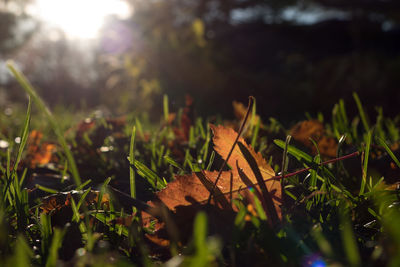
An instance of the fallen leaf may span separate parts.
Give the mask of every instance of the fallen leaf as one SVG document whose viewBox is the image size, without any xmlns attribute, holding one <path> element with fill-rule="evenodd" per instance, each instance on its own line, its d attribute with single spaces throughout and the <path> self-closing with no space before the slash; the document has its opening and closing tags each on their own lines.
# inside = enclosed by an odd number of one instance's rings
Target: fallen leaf
<svg viewBox="0 0 400 267">
<path fill-rule="evenodd" d="M 28 136 L 27 147 L 28 154 L 31 154 L 36 152 L 39 148 L 40 142 L 43 136 L 43 135 L 40 131 L 34 130 L 32 130 Z"/>
<path fill-rule="evenodd" d="M 174 181 L 169 183 L 166 188 L 157 193 L 157 198 L 163 202 L 171 211 L 176 211 L 176 207 L 181 206 L 189 206 L 195 204 L 206 204 L 211 190 L 217 178 L 218 172 L 203 171 L 185 175 L 176 176 Z M 238 175 L 235 175 L 231 172 L 222 172 L 220 179 L 216 188 L 216 192 L 211 204 L 213 204 L 222 209 L 233 209 L 231 202 L 232 198 L 234 198 L 233 194 L 237 194 L 241 189 L 246 189 L 247 187 L 240 179 Z"/>
<path fill-rule="evenodd" d="M 247 107 L 242 103 L 237 101 L 233 101 L 232 104 L 235 117 L 241 122 L 245 117 L 247 112 Z M 251 115 L 250 113 L 249 118 L 246 123 L 246 125 L 256 126 L 258 123 L 262 124 L 260 117 L 261 116 L 256 115 L 255 114 L 254 119 L 252 113 Z"/>
<path fill-rule="evenodd" d="M 309 140 L 312 139 L 317 143 L 320 154 L 324 156 L 332 157 L 336 157 L 337 145 L 336 139 L 331 137 L 327 136 L 324 126 L 320 121 L 316 120 L 306 120 L 308 121 L 303 121 L 295 125 L 290 131 L 290 135 L 297 141 L 301 143 L 310 149 L 315 156 L 317 154 L 317 150 L 313 143 Z"/>
<path fill-rule="evenodd" d="M 74 197 L 75 202 L 78 202 L 82 192 L 72 190 L 74 191 L 63 192 L 55 194 L 45 197 L 41 200 L 42 203 L 40 207 L 44 213 L 53 213 L 60 209 L 65 207 L 70 206 L 71 197 Z M 90 205 L 98 202 L 99 195 L 99 191 L 95 191 L 91 190 L 88 194 L 85 199 L 85 204 Z M 108 204 L 110 199 L 108 194 L 103 194 L 101 204 Z"/>
<path fill-rule="evenodd" d="M 31 167 L 33 167 L 39 165 L 43 165 L 48 163 L 51 162 L 52 157 L 56 150 L 56 145 L 51 143 L 43 143 L 40 147 L 38 151 L 36 153 L 32 155 L 31 163 Z"/>
<path fill-rule="evenodd" d="M 214 135 L 213 141 L 214 143 L 214 150 L 224 159 L 226 159 L 235 141 L 237 134 L 233 129 L 219 126 L 210 125 Z M 236 162 L 238 162 L 239 167 L 251 178 L 253 182 L 256 181 L 253 173 L 251 167 L 239 147 L 240 146 L 235 146 L 231 156 L 228 161 L 228 164 L 233 168 L 233 172 L 237 172 L 236 166 Z M 264 180 L 269 178 L 275 176 L 275 173 L 271 167 L 262 156 L 260 153 L 256 153 L 252 147 L 246 143 L 242 137 L 237 141 L 244 145 L 251 154 L 251 155 L 255 160 L 262 174 L 263 174 Z"/>
<path fill-rule="evenodd" d="M 235 216 L 237 209 L 232 200 L 236 199 L 240 193 L 245 199 L 250 188 L 254 188 L 257 195 L 263 202 L 271 225 L 282 217 L 280 208 L 282 191 L 280 181 L 271 178 L 276 175 L 260 153 L 256 153 L 253 148 L 246 143 L 243 138 L 238 138 L 240 144 L 236 145 L 228 162 L 233 170 L 221 172 L 217 182 L 218 172 L 204 171 L 183 175 L 179 175 L 162 190 L 156 194 L 156 199 L 147 203 L 152 207 L 165 207 L 172 212 L 178 231 L 185 236 L 191 231 L 191 222 L 198 211 L 206 210 L 209 218 L 222 236 L 231 234 L 229 226 Z M 220 126 L 210 125 L 214 135 L 214 149 L 225 160 L 235 141 L 237 134 L 234 130 Z M 168 222 L 161 224 L 158 220 L 155 224 L 155 235 L 149 236 L 150 240 L 162 246 L 168 243 L 164 241 L 169 237 L 165 233 Z M 152 216 L 142 211 L 142 218 L 145 226 L 149 226 L 156 219 Z M 254 173 L 255 164 L 259 174 Z M 210 192 L 212 196 L 209 202 Z"/>
<path fill-rule="evenodd" d="M 27 154 L 26 161 L 28 165 L 32 168 L 34 168 L 39 165 L 43 165 L 51 162 L 56 151 L 56 146 L 54 143 L 46 142 L 41 143 L 43 135 L 40 131 L 34 130 L 28 136 Z"/>
<path fill-rule="evenodd" d="M 189 139 L 190 128 L 192 127 L 194 118 L 193 102 L 193 98 L 189 95 L 185 95 L 185 106 L 183 110 L 182 114 L 180 118 L 179 127 L 173 127 L 173 130 L 176 137 L 179 141 L 188 141 Z M 176 113 L 172 113 L 168 119 L 168 123 L 170 124 L 174 121 L 176 117 Z"/>
</svg>

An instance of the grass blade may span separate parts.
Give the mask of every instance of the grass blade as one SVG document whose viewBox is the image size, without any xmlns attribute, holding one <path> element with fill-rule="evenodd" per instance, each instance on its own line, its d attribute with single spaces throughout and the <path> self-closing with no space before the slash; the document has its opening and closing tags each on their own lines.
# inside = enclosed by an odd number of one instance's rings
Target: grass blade
<svg viewBox="0 0 400 267">
<path fill-rule="evenodd" d="M 379 144 L 379 145 L 383 146 L 389 155 L 396 164 L 399 169 L 400 167 L 400 163 L 399 161 L 387 144 L 386 144 L 384 140 L 378 137 L 377 140 Z"/>
<path fill-rule="evenodd" d="M 369 131 L 370 129 L 370 128 L 367 117 L 364 110 L 361 102 L 357 93 L 354 92 L 353 95 L 353 97 L 356 103 L 360 116 L 361 120 L 366 131 Z"/>
<path fill-rule="evenodd" d="M 166 124 L 168 122 L 169 114 L 169 106 L 168 95 L 165 94 L 163 97 L 163 104 L 164 118 Z"/>
<path fill-rule="evenodd" d="M 267 188 L 260 170 L 255 159 L 254 158 L 251 154 L 249 150 L 240 142 L 238 142 L 238 145 L 244 157 L 248 163 L 254 175 L 261 190 L 262 196 L 265 202 L 266 206 L 266 211 L 272 225 L 276 225 L 279 220 L 279 217 L 276 209 L 271 195 Z"/>
<path fill-rule="evenodd" d="M 134 155 L 135 139 L 136 133 L 136 128 L 137 127 L 133 126 L 132 131 L 130 143 L 129 155 L 130 169 L 130 194 L 132 198 L 136 198 L 136 189 L 135 176 L 135 172 L 133 168 L 134 160 L 135 156 Z"/>
<path fill-rule="evenodd" d="M 359 195 L 362 195 L 364 192 L 366 184 L 367 174 L 368 163 L 370 147 L 371 143 L 372 135 L 372 131 L 368 131 L 367 137 L 367 141 L 365 147 L 365 149 L 363 161 L 363 168 L 362 170 L 363 172 L 362 176 L 361 187 Z"/>
<path fill-rule="evenodd" d="M 48 193 L 54 194 L 59 193 L 58 191 L 44 186 L 37 184 L 34 186 L 38 189 Z"/>
<path fill-rule="evenodd" d="M 54 228 L 54 232 L 51 244 L 49 250 L 49 254 L 45 266 L 48 267 L 57 266 L 58 255 L 58 251 L 61 247 L 62 246 L 62 242 L 65 231 L 56 228 L 55 230 Z"/>
<path fill-rule="evenodd" d="M 354 235 L 352 224 L 349 217 L 347 213 L 341 209 L 338 210 L 342 211 L 340 213 L 341 224 L 343 228 L 341 232 L 342 240 L 345 252 L 350 266 L 360 266 L 361 264 L 361 260 L 357 244 L 356 239 Z"/>
<path fill-rule="evenodd" d="M 14 170 L 16 171 L 22 156 L 22 153 L 26 144 L 28 137 L 29 127 L 31 115 L 31 97 L 29 97 L 27 111 L 23 129 L 21 136 L 21 140 L 18 151 L 17 157 L 15 163 Z"/>
<path fill-rule="evenodd" d="M 71 150 L 70 150 L 59 125 L 49 109 L 37 93 L 34 88 L 23 74 L 15 68 L 13 63 L 11 61 L 7 61 L 7 66 L 21 86 L 32 99 L 38 107 L 45 115 L 57 137 L 59 142 L 63 149 L 69 164 L 70 169 L 75 183 L 78 187 L 81 183 L 81 180 L 78 169 L 72 154 Z"/>
<path fill-rule="evenodd" d="M 304 152 L 290 145 L 287 145 L 287 152 L 293 156 L 299 161 L 304 160 L 309 164 L 313 162 L 313 157 Z M 286 142 L 281 140 L 274 140 L 274 143 L 278 146 L 283 149 L 285 149 L 286 145 Z"/>
<path fill-rule="evenodd" d="M 23 236 L 24 235 L 18 235 L 15 246 L 13 250 L 14 251 L 14 255 L 10 258 L 4 266 L 12 266 L 25 267 L 32 266 L 31 264 L 31 260 L 34 256 L 34 254 L 31 249 L 28 245 Z"/>
<path fill-rule="evenodd" d="M 133 163 L 136 168 L 137 168 L 139 175 L 140 175 L 144 178 L 151 184 L 153 188 L 160 190 L 164 188 L 166 185 L 166 183 L 162 180 L 164 179 L 159 178 L 158 175 L 151 170 L 142 163 L 134 159 L 133 158 Z"/>
</svg>

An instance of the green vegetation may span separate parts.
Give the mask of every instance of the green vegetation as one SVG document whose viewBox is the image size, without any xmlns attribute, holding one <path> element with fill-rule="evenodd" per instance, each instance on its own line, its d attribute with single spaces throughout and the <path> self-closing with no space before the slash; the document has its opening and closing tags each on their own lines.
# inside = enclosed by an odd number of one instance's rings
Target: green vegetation
<svg viewBox="0 0 400 267">
<path fill-rule="evenodd" d="M 8 116 L 0 115 L 2 126 L 0 139 L 5 145 L 0 150 L 0 266 L 59 266 L 62 261 L 78 266 L 148 266 L 164 264 L 187 266 L 250 265 L 297 266 L 400 266 L 399 195 L 399 145 L 400 137 L 399 118 L 385 118 L 379 108 L 375 122 L 366 116 L 359 96 L 353 95 L 360 114 L 352 119 L 347 115 L 343 100 L 333 107 L 331 122 L 318 118 L 323 123 L 329 138 L 334 138 L 337 159 L 321 164 L 327 160 L 317 140 L 312 142 L 315 150 L 287 136 L 288 132 L 274 118 L 263 124 L 255 120 L 256 110 L 254 105 L 243 136 L 270 164 L 276 172 L 282 172 L 282 221 L 272 225 L 254 188 L 249 190 L 254 203 L 247 203 L 245 198 L 240 196 L 232 200 L 237 209 L 232 220 L 223 220 L 225 209 L 215 210 L 204 204 L 186 223 L 161 206 L 156 212 L 145 204 L 179 175 L 206 170 L 219 170 L 225 163 L 213 150 L 210 123 L 219 124 L 223 122 L 201 118 L 189 118 L 184 108 L 173 114 L 168 108 L 168 98 L 164 97 L 164 114 L 160 114 L 160 126 L 150 122 L 142 115 L 128 114 L 123 120 L 92 116 L 74 125 L 65 126 L 62 118 L 71 118 L 72 114 L 65 112 L 52 114 L 20 72 L 9 66 L 17 79 L 39 109 L 39 113 L 32 113 L 30 99 L 25 114 L 17 111 Z M 163 242 L 149 238 L 160 226 L 154 221 L 146 221 L 143 210 L 165 222 L 166 235 Z M 53 141 L 48 143 L 32 138 L 32 132 L 41 130 L 45 134 L 44 140 Z M 46 159 L 46 143 L 55 146 L 50 158 Z M 239 143 L 242 152 L 256 164 L 250 153 Z M 186 224 L 190 229 L 189 233 L 181 226 Z M 43 128 L 32 127 L 42 124 Z"/>
</svg>

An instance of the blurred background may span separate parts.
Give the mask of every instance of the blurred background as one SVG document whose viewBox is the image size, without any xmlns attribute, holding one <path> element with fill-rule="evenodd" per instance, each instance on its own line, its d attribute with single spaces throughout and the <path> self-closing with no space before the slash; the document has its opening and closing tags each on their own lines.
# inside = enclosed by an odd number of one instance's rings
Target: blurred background
<svg viewBox="0 0 400 267">
<path fill-rule="evenodd" d="M 162 113 L 162 96 L 167 93 L 172 109 L 183 106 L 186 93 L 193 97 L 198 115 L 220 114 L 232 117 L 232 100 L 246 102 L 249 95 L 256 96 L 258 113 L 265 117 L 275 117 L 283 121 L 295 121 L 304 117 L 305 111 L 315 114 L 320 111 L 329 117 L 333 106 L 340 98 L 344 98 L 350 113 L 356 110 L 351 92 L 358 92 L 369 113 L 374 114 L 375 106 L 384 106 L 385 115 L 398 114 L 400 72 L 400 0 L 125 0 L 0 0 L 0 106 L 3 110 L 11 103 L 25 100 L 25 96 L 5 67 L 5 60 L 12 58 L 51 106 L 62 104 L 72 109 L 89 109 L 102 107 L 114 114 L 145 111 L 158 116 Z"/>
</svg>

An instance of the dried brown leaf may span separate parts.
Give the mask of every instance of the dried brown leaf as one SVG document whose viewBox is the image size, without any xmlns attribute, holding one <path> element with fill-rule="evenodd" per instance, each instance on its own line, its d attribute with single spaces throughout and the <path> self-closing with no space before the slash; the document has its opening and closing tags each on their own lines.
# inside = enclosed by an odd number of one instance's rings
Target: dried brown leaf
<svg viewBox="0 0 400 267">
<path fill-rule="evenodd" d="M 233 110 L 234 114 L 236 118 L 240 121 L 242 121 L 245 117 L 247 112 L 247 108 L 243 103 L 235 101 L 232 102 Z M 258 123 L 262 124 L 260 117 L 261 116 L 255 115 L 253 119 L 252 114 L 250 114 L 250 116 L 246 124 L 254 126 L 258 124 Z"/>
<path fill-rule="evenodd" d="M 79 201 L 80 194 L 76 191 L 67 191 L 69 192 L 64 192 L 51 195 L 43 198 L 40 207 L 44 213 L 48 213 L 57 211 L 64 207 L 70 206 L 71 197 L 74 197 L 74 201 Z M 90 205 L 98 202 L 99 195 L 99 191 L 95 191 L 91 190 L 88 194 L 85 199 L 85 204 Z M 101 204 L 108 204 L 110 199 L 109 194 L 102 194 Z"/>
<path fill-rule="evenodd" d="M 176 176 L 174 181 L 170 182 L 165 189 L 157 193 L 158 199 L 162 201 L 170 210 L 175 211 L 177 206 L 189 206 L 195 204 L 205 204 L 207 201 L 211 190 L 217 178 L 218 172 L 203 171 L 186 175 Z M 222 172 L 215 194 L 214 200 L 216 207 L 223 209 L 227 208 L 230 209 L 231 205 L 230 200 L 234 197 L 233 194 L 237 194 L 241 189 L 246 189 L 247 186 L 240 180 L 239 176 L 227 171 L 228 172 Z"/>
<path fill-rule="evenodd" d="M 315 156 L 317 154 L 317 150 L 314 145 L 309 139 L 313 139 L 318 145 L 318 149 L 322 156 L 335 157 L 337 148 L 337 143 L 335 139 L 326 135 L 326 132 L 324 126 L 320 121 L 316 120 L 306 120 L 308 121 L 303 121 L 297 124 L 291 129 L 290 133 L 293 138 L 297 141 L 301 143 L 310 149 Z"/>
<path fill-rule="evenodd" d="M 177 228 L 184 237 L 190 235 L 191 227 L 190 227 L 194 217 L 199 210 L 205 210 L 219 233 L 223 236 L 228 236 L 230 233 L 229 226 L 235 216 L 237 209 L 232 200 L 237 198 L 239 194 L 241 195 L 251 203 L 251 198 L 255 196 L 249 192 L 249 188 L 254 188 L 257 195 L 264 203 L 268 215 L 271 209 L 275 210 L 278 219 L 281 219 L 281 195 L 282 193 L 280 181 L 275 179 L 268 179 L 276 175 L 260 153 L 256 153 L 252 147 L 247 144 L 243 138 L 239 138 L 239 142 L 245 147 L 247 156 L 243 155 L 240 147 L 236 145 L 231 156 L 228 160 L 228 164 L 232 167 L 231 171 L 222 171 L 216 184 L 219 172 L 215 171 L 204 171 L 183 175 L 176 176 L 174 181 L 168 183 L 166 187 L 156 194 L 157 199 L 147 203 L 161 212 L 162 207 L 165 207 L 172 212 Z M 210 125 L 214 135 L 214 148 L 223 159 L 226 159 L 235 141 L 237 134 L 234 130 L 220 126 Z M 156 234 L 148 238 L 153 242 L 161 246 L 169 242 L 164 242 L 168 237 L 165 226 L 168 228 L 169 222 L 163 224 L 157 221 L 155 225 L 156 229 Z M 249 162 L 248 162 L 250 156 L 262 174 L 262 185 L 258 184 L 259 179 L 257 179 Z M 154 217 L 144 212 L 142 212 L 143 224 L 149 226 Z M 266 187 L 268 196 L 269 197 L 265 197 L 265 193 L 261 194 Z M 207 206 L 210 194 L 211 192 L 213 196 Z"/>
<path fill-rule="evenodd" d="M 224 160 L 228 157 L 229 152 L 233 145 L 237 136 L 237 134 L 233 129 L 221 126 L 210 125 L 214 135 L 213 141 L 214 143 L 214 149 Z M 250 178 L 252 182 L 257 183 L 257 182 L 250 166 L 240 149 L 236 144 L 231 156 L 228 161 L 228 163 L 232 168 L 234 173 L 237 172 L 235 167 L 237 162 L 239 166 L 244 172 Z M 244 145 L 251 154 L 255 160 L 264 178 L 264 180 L 275 176 L 275 173 L 271 167 L 262 156 L 261 153 L 256 153 L 252 147 L 246 143 L 242 137 L 237 141 Z"/>
</svg>

